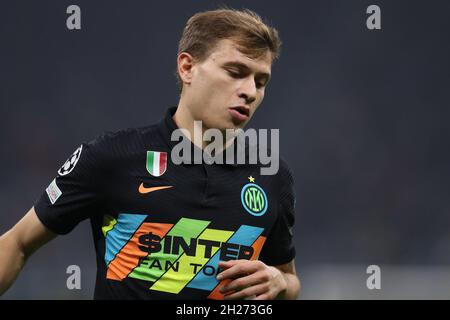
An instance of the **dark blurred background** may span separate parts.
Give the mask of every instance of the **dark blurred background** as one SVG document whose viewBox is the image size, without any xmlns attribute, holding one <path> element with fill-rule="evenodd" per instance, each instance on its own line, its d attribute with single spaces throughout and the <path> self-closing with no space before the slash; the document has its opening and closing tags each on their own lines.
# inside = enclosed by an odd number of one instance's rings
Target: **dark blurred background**
<svg viewBox="0 0 450 320">
<path fill-rule="evenodd" d="M 303 283 L 302 299 L 391 298 L 450 298 L 450 114 L 450 1 L 419 1 L 312 0 L 304 1 L 107 1 L 67 0 L 15 1 L 2 1 L 0 8 L 0 149 L 0 235 L 8 230 L 26 213 L 56 174 L 57 170 L 81 142 L 90 140 L 104 131 L 148 125 L 159 120 L 167 107 L 178 104 L 178 92 L 174 75 L 178 40 L 188 18 L 194 13 L 224 5 L 255 10 L 278 29 L 284 44 L 280 59 L 273 67 L 273 76 L 264 101 L 251 123 L 254 128 L 280 128 L 281 153 L 293 170 L 296 182 L 297 218 L 295 233 L 297 248 L 297 268 Z M 15 284 L 3 297 L 9 299 L 92 299 L 95 275 L 95 257 L 90 228 L 87 220 L 67 236 L 57 238 L 32 256 Z M 372 264 L 380 265 L 382 273 L 382 289 L 370 291 L 366 288 L 366 267 Z M 82 273 L 82 290 L 66 289 L 66 267 L 72 264 L 80 265 Z M 81 7 L 81 30 L 69 31 L 66 26 L 66 9 L 71 3 Z M 368 30 L 366 9 L 371 3 L 381 7 L 381 30 Z"/>
</svg>

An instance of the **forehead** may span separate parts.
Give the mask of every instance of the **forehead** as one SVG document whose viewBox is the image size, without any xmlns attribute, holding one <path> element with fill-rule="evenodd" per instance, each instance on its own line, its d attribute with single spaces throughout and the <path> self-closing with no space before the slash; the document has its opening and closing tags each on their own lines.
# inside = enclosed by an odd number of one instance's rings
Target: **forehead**
<svg viewBox="0 0 450 320">
<path fill-rule="evenodd" d="M 265 54 L 260 57 L 256 58 L 252 58 L 247 56 L 239 51 L 234 41 L 227 39 L 223 39 L 218 42 L 213 50 L 207 59 L 219 64 L 224 64 L 228 62 L 237 62 L 242 63 L 246 65 L 250 68 L 258 72 L 266 73 L 270 74 L 272 62 L 272 53 L 268 49 Z"/>
</svg>

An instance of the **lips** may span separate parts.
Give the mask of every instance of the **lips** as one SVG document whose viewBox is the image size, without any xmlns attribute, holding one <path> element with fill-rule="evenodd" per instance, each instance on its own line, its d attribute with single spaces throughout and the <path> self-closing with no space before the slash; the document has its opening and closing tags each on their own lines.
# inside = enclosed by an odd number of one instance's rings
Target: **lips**
<svg viewBox="0 0 450 320">
<path fill-rule="evenodd" d="M 232 116 L 238 120 L 243 121 L 247 120 L 249 118 L 250 112 L 249 108 L 248 108 L 244 106 L 237 106 L 229 108 L 229 110 Z"/>
</svg>

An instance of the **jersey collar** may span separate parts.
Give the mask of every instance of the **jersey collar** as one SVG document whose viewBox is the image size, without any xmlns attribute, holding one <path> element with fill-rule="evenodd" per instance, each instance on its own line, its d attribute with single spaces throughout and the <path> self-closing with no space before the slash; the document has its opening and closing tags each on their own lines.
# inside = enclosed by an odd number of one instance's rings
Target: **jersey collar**
<svg viewBox="0 0 450 320">
<path fill-rule="evenodd" d="M 171 151 L 178 142 L 173 140 L 172 142 L 171 137 L 174 130 L 178 129 L 178 127 L 173 119 L 173 117 L 178 107 L 170 107 L 166 112 L 165 117 L 160 121 L 159 126 L 161 132 L 165 141 L 166 141 L 170 148 Z M 235 147 L 235 160 L 233 164 L 228 164 L 224 163 L 225 165 L 234 167 L 238 166 L 236 159 L 237 151 L 237 147 L 235 142 L 231 147 Z M 193 164 L 193 159 L 194 149 L 199 149 L 191 141 L 191 151 L 192 159 L 191 163 Z M 201 152 L 203 153 L 203 149 Z"/>
</svg>

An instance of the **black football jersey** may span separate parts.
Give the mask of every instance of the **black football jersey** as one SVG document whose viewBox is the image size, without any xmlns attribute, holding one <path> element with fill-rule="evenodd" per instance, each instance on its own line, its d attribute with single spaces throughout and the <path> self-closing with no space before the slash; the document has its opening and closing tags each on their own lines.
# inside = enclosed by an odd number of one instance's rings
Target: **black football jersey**
<svg viewBox="0 0 450 320">
<path fill-rule="evenodd" d="M 83 219 L 90 219 L 97 258 L 97 275 L 94 299 L 224 299 L 218 289 L 222 285 L 216 279 L 219 261 L 234 259 L 258 259 L 269 265 L 278 265 L 290 262 L 296 256 L 292 238 L 295 199 L 292 176 L 285 162 L 281 160 L 277 175 L 261 175 L 259 164 L 174 164 L 171 160 L 171 150 L 177 142 L 171 140 L 171 134 L 177 127 L 172 117 L 177 108 L 171 108 L 159 123 L 147 127 L 128 129 L 102 135 L 90 142 L 82 144 L 58 171 L 56 178 L 52 181 L 35 205 L 37 215 L 44 225 L 57 234 L 67 234 Z"/>
</svg>

